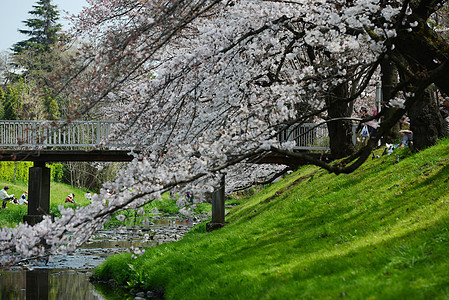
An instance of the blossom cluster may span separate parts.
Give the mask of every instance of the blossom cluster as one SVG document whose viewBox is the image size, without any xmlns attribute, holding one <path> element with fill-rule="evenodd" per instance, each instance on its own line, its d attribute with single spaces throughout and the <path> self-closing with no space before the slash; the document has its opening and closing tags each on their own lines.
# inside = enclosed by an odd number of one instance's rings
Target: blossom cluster
<svg viewBox="0 0 449 300">
<path fill-rule="evenodd" d="M 120 121 L 109 139 L 135 145 L 135 160 L 119 174 L 114 182 L 106 183 L 101 193 L 93 197 L 91 206 L 75 209 L 61 209 L 62 216 L 53 222 L 49 219 L 33 227 L 22 224 L 16 229 L 1 229 L 0 234 L 2 259 L 11 261 L 15 257 L 29 257 L 42 254 L 47 250 L 54 253 L 70 251 L 81 244 L 115 212 L 125 208 L 136 208 L 161 197 L 161 193 L 174 188 L 185 189 L 200 193 L 211 193 L 219 183 L 221 172 L 228 171 L 227 179 L 231 186 L 237 188 L 279 172 L 287 166 L 255 168 L 252 172 L 238 164 L 254 154 L 268 151 L 273 146 L 291 150 L 293 143 L 282 144 L 276 137 L 280 130 L 298 121 L 305 121 L 325 110 L 325 95 L 328 90 L 346 82 L 355 87 L 358 82 L 371 79 L 370 68 L 375 68 L 377 58 L 387 50 L 387 42 L 396 35 L 393 23 L 402 6 L 400 1 L 361 0 L 352 2 L 332 1 L 195 0 L 191 1 L 89 0 L 90 5 L 74 18 L 74 34 L 80 41 L 76 59 L 79 78 L 70 85 L 80 105 L 84 104 L 90 109 L 95 103 L 106 117 Z M 116 190 L 115 194 L 107 194 L 107 189 Z M 383 23 L 376 22 L 383 17 Z"/>
</svg>

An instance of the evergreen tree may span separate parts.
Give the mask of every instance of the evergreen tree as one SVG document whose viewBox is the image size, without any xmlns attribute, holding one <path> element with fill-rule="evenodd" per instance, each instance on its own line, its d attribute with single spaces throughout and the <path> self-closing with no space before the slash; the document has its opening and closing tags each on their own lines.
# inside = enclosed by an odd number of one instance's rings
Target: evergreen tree
<svg viewBox="0 0 449 300">
<path fill-rule="evenodd" d="M 28 39 L 14 44 L 12 48 L 14 64 L 19 68 L 20 72 L 12 72 L 8 74 L 11 84 L 6 91 L 6 100 L 4 101 L 5 115 L 5 119 L 16 119 L 16 118 L 33 120 L 38 119 L 58 119 L 60 115 L 58 103 L 54 100 L 53 91 L 53 87 L 50 78 L 61 59 L 61 54 L 57 46 L 57 43 L 62 35 L 60 31 L 62 27 L 58 24 L 59 16 L 59 12 L 56 5 L 52 5 L 52 0 L 38 0 L 29 13 L 32 17 L 22 22 L 26 25 L 27 29 L 19 29 L 19 32 L 28 36 Z M 10 97 L 9 90 L 17 92 L 17 97 Z M 10 105 L 12 98 L 17 100 L 20 105 Z M 16 108 L 15 115 L 10 110 Z"/>
<path fill-rule="evenodd" d="M 12 49 L 15 54 L 21 53 L 27 50 L 32 50 L 38 53 L 47 52 L 51 50 L 51 46 L 57 42 L 60 29 L 61 31 L 62 26 L 56 22 L 59 20 L 59 13 L 56 5 L 53 5 L 51 0 L 39 0 L 36 5 L 33 5 L 33 9 L 29 13 L 35 17 L 28 19 L 23 22 L 29 29 L 19 29 L 19 32 L 30 37 L 29 39 L 17 43 L 13 45 Z"/>
</svg>

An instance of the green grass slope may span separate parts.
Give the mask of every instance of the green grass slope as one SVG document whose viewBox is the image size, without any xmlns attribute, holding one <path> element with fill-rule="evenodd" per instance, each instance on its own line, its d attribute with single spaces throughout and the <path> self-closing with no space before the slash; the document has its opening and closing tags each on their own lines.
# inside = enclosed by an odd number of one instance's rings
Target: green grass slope
<svg viewBox="0 0 449 300">
<path fill-rule="evenodd" d="M 61 205 L 74 208 L 78 206 L 85 206 L 91 202 L 85 198 L 85 190 L 74 188 L 69 185 L 55 182 L 50 182 L 50 213 L 60 216 L 58 206 Z M 23 217 L 27 212 L 27 205 L 17 205 L 7 202 L 7 209 L 0 210 L 0 228 L 7 226 L 8 227 L 15 227 L 21 222 L 23 222 Z M 27 183 L 21 182 L 14 182 L 0 181 L 0 190 L 5 186 L 9 186 L 8 194 L 14 194 L 16 198 L 19 198 L 23 192 L 28 190 L 28 186 Z M 65 203 L 65 199 L 69 193 L 75 194 L 75 198 L 76 204 Z"/>
<path fill-rule="evenodd" d="M 344 297 L 355 299 L 449 299 L 449 141 L 445 140 L 434 147 L 417 154 L 410 154 L 405 148 L 394 152 L 402 157 L 398 164 L 395 155 L 385 156 L 371 160 L 352 174 L 335 176 L 315 167 L 304 167 L 281 181 L 268 187 L 232 211 L 227 217 L 228 224 L 222 229 L 209 233 L 205 233 L 205 223 L 197 226 L 179 242 L 161 245 L 147 250 L 144 255 L 134 259 L 128 254 L 112 257 L 95 270 L 95 276 L 105 280 L 114 279 L 118 285 L 125 285 L 136 290 L 164 290 L 166 299 L 333 299 Z"/>
</svg>

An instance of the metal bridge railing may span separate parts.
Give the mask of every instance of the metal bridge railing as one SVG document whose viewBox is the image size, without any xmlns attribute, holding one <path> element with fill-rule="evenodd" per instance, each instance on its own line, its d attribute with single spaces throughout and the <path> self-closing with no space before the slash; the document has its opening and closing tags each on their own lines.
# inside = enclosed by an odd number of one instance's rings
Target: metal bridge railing
<svg viewBox="0 0 449 300">
<path fill-rule="evenodd" d="M 294 149 L 299 150 L 330 150 L 329 140 L 329 136 L 327 127 L 326 123 L 321 124 L 311 123 L 306 123 L 299 126 L 292 126 L 286 130 L 282 131 L 278 134 L 278 140 L 282 142 L 292 141 L 296 142 L 295 143 Z"/>
<path fill-rule="evenodd" d="M 51 147 L 55 146 L 62 147 L 93 147 L 97 146 L 103 141 L 107 139 L 111 132 L 113 126 L 117 122 L 109 121 L 75 121 L 71 122 L 49 121 L 18 121 L 0 120 L 0 146 L 5 147 L 17 147 L 21 146 L 28 147 Z M 127 146 L 116 144 L 108 144 L 108 146 Z"/>
<path fill-rule="evenodd" d="M 111 121 L 75 121 L 71 122 L 49 121 L 18 121 L 0 120 L 0 147 L 18 147 L 22 146 L 27 147 L 97 147 L 103 141 L 107 140 L 112 130 L 113 125 L 117 124 L 117 122 Z M 294 149 L 301 150 L 330 150 L 329 135 L 326 123 L 319 124 L 313 123 L 306 123 L 299 126 L 292 126 L 278 134 L 278 140 L 283 142 L 288 141 L 294 141 L 295 145 Z M 123 147 L 132 148 L 132 146 L 118 142 L 108 142 L 106 147 Z M 355 139 L 355 126 L 353 129 L 353 139 Z"/>
<path fill-rule="evenodd" d="M 284 142 L 291 141 L 295 142 L 294 150 L 323 150 L 325 151 L 330 150 L 330 145 L 328 128 L 326 123 L 316 124 L 318 123 L 306 123 L 299 126 L 292 126 L 289 128 L 280 132 L 278 135 L 278 141 Z M 352 140 L 355 146 L 356 142 L 356 129 L 357 125 L 352 125 Z"/>
</svg>

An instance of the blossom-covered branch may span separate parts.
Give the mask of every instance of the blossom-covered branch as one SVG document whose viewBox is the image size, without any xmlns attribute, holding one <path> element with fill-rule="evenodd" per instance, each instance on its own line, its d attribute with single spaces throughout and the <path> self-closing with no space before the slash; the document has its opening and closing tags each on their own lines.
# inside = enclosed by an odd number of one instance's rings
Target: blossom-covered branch
<svg viewBox="0 0 449 300">
<path fill-rule="evenodd" d="M 292 145 L 281 143 L 275 138 L 280 129 L 320 117 L 333 120 L 328 124 L 344 134 L 352 112 L 351 105 L 360 100 L 362 95 L 371 93 L 370 87 L 380 79 L 379 69 L 386 60 L 396 62 L 399 68 L 410 71 L 391 90 L 398 94 L 389 95 L 385 102 L 409 91 L 405 81 L 415 84 L 418 95 L 432 82 L 441 87 L 447 78 L 427 75 L 447 71 L 446 41 L 438 39 L 438 34 L 428 26 L 422 16 L 431 13 L 441 5 L 439 0 L 428 6 L 400 1 L 284 1 L 238 0 L 233 1 L 203 0 L 188 1 L 178 0 L 156 1 L 148 0 L 89 0 L 90 5 L 76 18 L 74 35 L 81 44 L 70 66 L 64 66 L 61 74 L 77 74 L 57 77 L 70 79 L 65 92 L 77 100 L 75 116 L 94 109 L 101 115 L 121 121 L 111 138 L 139 145 L 140 154 L 115 181 L 104 186 L 116 190 L 117 194 L 106 200 L 104 191 L 87 207 L 75 210 L 62 210 L 62 218 L 32 227 L 21 225 L 20 229 L 30 233 L 20 239 L 14 229 L 3 229 L 0 234 L 2 257 L 41 255 L 49 244 L 52 252 L 73 250 L 106 221 L 112 213 L 124 208 L 141 206 L 159 197 L 159 193 L 178 187 L 199 191 L 211 191 L 218 182 L 217 174 L 254 156 L 272 151 L 293 157 L 297 157 L 336 173 L 352 172 L 366 160 L 380 136 L 392 127 L 404 111 L 391 109 L 391 113 L 382 115 L 384 119 L 375 139 L 370 140 L 367 146 L 348 158 L 342 165 L 334 166 L 305 154 L 289 151 Z M 421 44 L 408 49 L 406 39 L 413 35 Z M 420 103 L 418 96 L 412 96 L 403 103 L 407 107 Z M 417 37 L 417 30 L 431 36 L 428 41 Z M 426 48 L 426 55 L 421 59 L 418 54 L 421 46 Z M 70 238 L 63 234 L 68 231 L 74 232 Z M 280 170 L 273 167 L 273 174 Z"/>
</svg>

